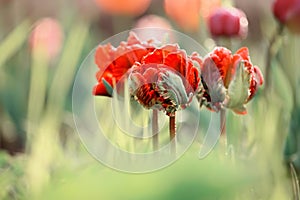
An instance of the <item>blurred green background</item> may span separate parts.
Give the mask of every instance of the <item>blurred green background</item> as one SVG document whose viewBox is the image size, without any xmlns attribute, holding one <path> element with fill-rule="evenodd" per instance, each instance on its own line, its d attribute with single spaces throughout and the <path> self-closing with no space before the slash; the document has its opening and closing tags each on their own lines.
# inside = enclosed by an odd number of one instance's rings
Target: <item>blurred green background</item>
<svg viewBox="0 0 300 200">
<path fill-rule="evenodd" d="M 190 1 L 190 6 L 173 15 L 165 11 L 164 0 L 126 1 L 125 5 L 103 0 L 65 0 L 61 1 L 15 0 L 0 0 L 0 199 L 121 199 L 282 199 L 297 199 L 297 175 L 300 170 L 300 100 L 298 90 L 300 86 L 299 58 L 300 46 L 300 38 L 286 30 L 271 48 L 273 53 L 270 76 L 272 81 L 269 89 L 261 88 L 255 98 L 247 105 L 248 115 L 238 116 L 229 111 L 227 122 L 228 141 L 230 149 L 229 155 L 225 155 L 223 149 L 219 145 L 203 160 L 198 159 L 200 139 L 196 141 L 183 157 L 170 166 L 153 173 L 141 174 L 129 174 L 116 171 L 106 167 L 92 158 L 85 149 L 76 132 L 72 114 L 72 88 L 75 75 L 82 61 L 95 46 L 114 34 L 137 27 L 152 26 L 177 30 L 188 35 L 210 50 L 215 46 L 214 42 L 207 30 L 206 19 L 209 10 L 221 5 L 238 7 L 246 13 L 249 23 L 249 31 L 247 39 L 225 39 L 218 42 L 230 46 L 233 52 L 242 46 L 248 46 L 252 62 L 260 67 L 264 74 L 270 40 L 278 25 L 272 14 L 271 0 L 263 1 L 258 0 L 214 1 L 201 0 L 201 13 L 194 18 L 187 14 L 192 7 L 194 1 Z M 51 28 L 35 28 L 46 19 Z"/>
</svg>

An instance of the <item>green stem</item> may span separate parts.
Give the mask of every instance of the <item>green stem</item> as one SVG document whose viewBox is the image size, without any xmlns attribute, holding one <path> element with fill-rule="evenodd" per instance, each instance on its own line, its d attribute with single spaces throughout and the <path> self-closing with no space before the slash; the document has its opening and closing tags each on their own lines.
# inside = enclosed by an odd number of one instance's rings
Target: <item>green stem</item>
<svg viewBox="0 0 300 200">
<path fill-rule="evenodd" d="M 265 89 L 268 90 L 271 84 L 271 65 L 272 59 L 276 56 L 277 52 L 277 50 L 274 50 L 274 46 L 282 34 L 284 29 L 284 27 L 283 25 L 279 25 L 273 36 L 271 37 L 267 51 L 266 67 L 265 74 Z"/>
<path fill-rule="evenodd" d="M 222 143 L 223 143 L 226 153 L 227 151 L 227 145 L 228 145 L 227 141 L 226 126 L 226 109 L 222 108 L 220 111 L 220 125 L 221 137 L 220 135 L 221 139 L 220 137 Z"/>
<path fill-rule="evenodd" d="M 158 150 L 159 146 L 158 128 L 158 110 L 154 109 L 153 111 L 152 122 L 152 132 L 153 138 L 152 143 L 153 149 L 154 151 Z"/>
<path fill-rule="evenodd" d="M 220 114 L 220 119 L 221 121 L 220 125 L 221 135 L 226 137 L 226 111 L 225 109 L 221 109 Z"/>
<path fill-rule="evenodd" d="M 292 199 L 298 200 L 299 198 L 300 189 L 299 188 L 299 182 L 296 171 L 291 161 L 290 164 L 289 162 L 291 172 L 293 189 L 293 196 L 294 198 Z"/>
<path fill-rule="evenodd" d="M 43 113 L 46 95 L 46 88 L 49 60 L 47 56 L 47 52 L 43 51 L 42 49 L 37 47 L 37 48 L 33 49 L 32 54 L 32 62 L 30 78 L 30 84 L 28 104 L 27 123 L 28 121 L 27 128 L 27 142 L 26 147 L 27 151 L 31 150 L 30 148 L 32 144 L 34 135 L 36 135 L 37 129 L 40 123 L 40 119 Z"/>
</svg>

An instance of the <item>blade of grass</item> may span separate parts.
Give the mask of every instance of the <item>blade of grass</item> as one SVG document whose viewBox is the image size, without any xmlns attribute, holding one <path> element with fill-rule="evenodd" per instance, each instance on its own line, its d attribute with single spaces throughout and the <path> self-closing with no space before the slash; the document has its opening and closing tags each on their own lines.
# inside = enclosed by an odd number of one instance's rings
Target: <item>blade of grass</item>
<svg viewBox="0 0 300 200">
<path fill-rule="evenodd" d="M 13 54 L 17 52 L 26 40 L 28 35 L 27 33 L 29 32 L 31 25 L 28 19 L 26 19 L 16 27 L 0 44 L 0 53 L 1 51 L 0 58 L 0 68 L 4 66 L 3 65 Z"/>
<path fill-rule="evenodd" d="M 284 30 L 284 26 L 283 25 L 279 25 L 270 40 L 269 45 L 267 49 L 267 55 L 266 62 L 265 67 L 266 65 L 265 74 L 265 89 L 267 92 L 271 84 L 271 68 L 272 60 L 276 55 L 278 52 L 278 47 L 276 48 L 275 49 L 277 41 L 279 40 Z"/>
<path fill-rule="evenodd" d="M 45 99 L 46 95 L 46 90 L 47 76 L 49 60 L 45 51 L 41 48 L 37 48 L 33 49 L 32 54 L 32 62 L 30 80 L 29 98 L 28 103 L 28 107 L 27 120 L 28 124 L 27 135 L 27 152 L 32 141 L 34 133 L 39 123 L 39 119 L 41 118 L 44 106 Z"/>
<path fill-rule="evenodd" d="M 225 153 L 227 156 L 228 150 L 228 145 L 226 129 L 226 109 L 222 108 L 220 112 L 220 129 L 221 133 L 220 138 L 220 142 Z"/>
</svg>

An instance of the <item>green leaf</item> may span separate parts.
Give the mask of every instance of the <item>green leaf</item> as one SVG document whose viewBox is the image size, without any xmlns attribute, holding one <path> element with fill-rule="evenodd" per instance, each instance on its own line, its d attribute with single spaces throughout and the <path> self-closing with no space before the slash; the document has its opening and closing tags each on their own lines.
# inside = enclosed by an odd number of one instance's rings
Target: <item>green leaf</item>
<svg viewBox="0 0 300 200">
<path fill-rule="evenodd" d="M 102 83 L 103 83 L 105 87 L 107 92 L 108 92 L 108 94 L 112 96 L 113 92 L 113 88 L 112 87 L 109 83 L 110 82 L 107 82 L 103 77 L 102 79 Z"/>
<path fill-rule="evenodd" d="M 244 104 L 247 99 L 249 95 L 250 79 L 250 75 L 247 71 L 245 67 L 243 62 L 240 62 L 238 66 L 237 67 L 235 75 L 233 79 L 230 83 L 228 89 L 228 101 L 226 101 L 225 106 L 232 109 L 237 112 L 240 113 L 246 112 L 246 110 L 244 106 Z"/>
<path fill-rule="evenodd" d="M 30 25 L 31 25 L 28 19 L 26 19 L 16 27 L 4 40 L 0 42 L 0 53 L 1 51 L 0 58 L 0 68 L 4 66 L 2 65 L 17 52 L 24 43 L 28 37 L 28 34 L 27 34 L 30 30 Z"/>
</svg>

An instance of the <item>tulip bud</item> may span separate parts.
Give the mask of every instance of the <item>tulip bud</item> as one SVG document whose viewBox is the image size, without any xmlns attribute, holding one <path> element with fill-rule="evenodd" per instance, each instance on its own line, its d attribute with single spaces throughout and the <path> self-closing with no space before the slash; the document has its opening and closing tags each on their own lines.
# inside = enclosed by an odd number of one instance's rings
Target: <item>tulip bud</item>
<svg viewBox="0 0 300 200">
<path fill-rule="evenodd" d="M 276 0 L 273 5 L 273 13 L 279 22 L 287 26 L 291 32 L 298 33 L 300 33 L 300 0 Z"/>
<path fill-rule="evenodd" d="M 60 24 L 57 20 L 50 18 L 45 18 L 38 21 L 36 26 L 32 31 L 30 35 L 29 42 L 29 44 L 32 50 L 39 50 L 44 51 L 44 52 L 49 59 L 54 58 L 58 54 L 61 49 L 62 44 L 63 40 L 63 31 L 60 25 Z"/>
<path fill-rule="evenodd" d="M 243 11 L 240 10 L 235 8 L 217 8 L 208 18 L 208 24 L 210 32 L 213 37 L 218 37 L 222 36 L 227 37 L 233 37 L 237 36 L 243 38 L 247 37 L 248 27 L 248 22 L 246 16 Z"/>
</svg>

